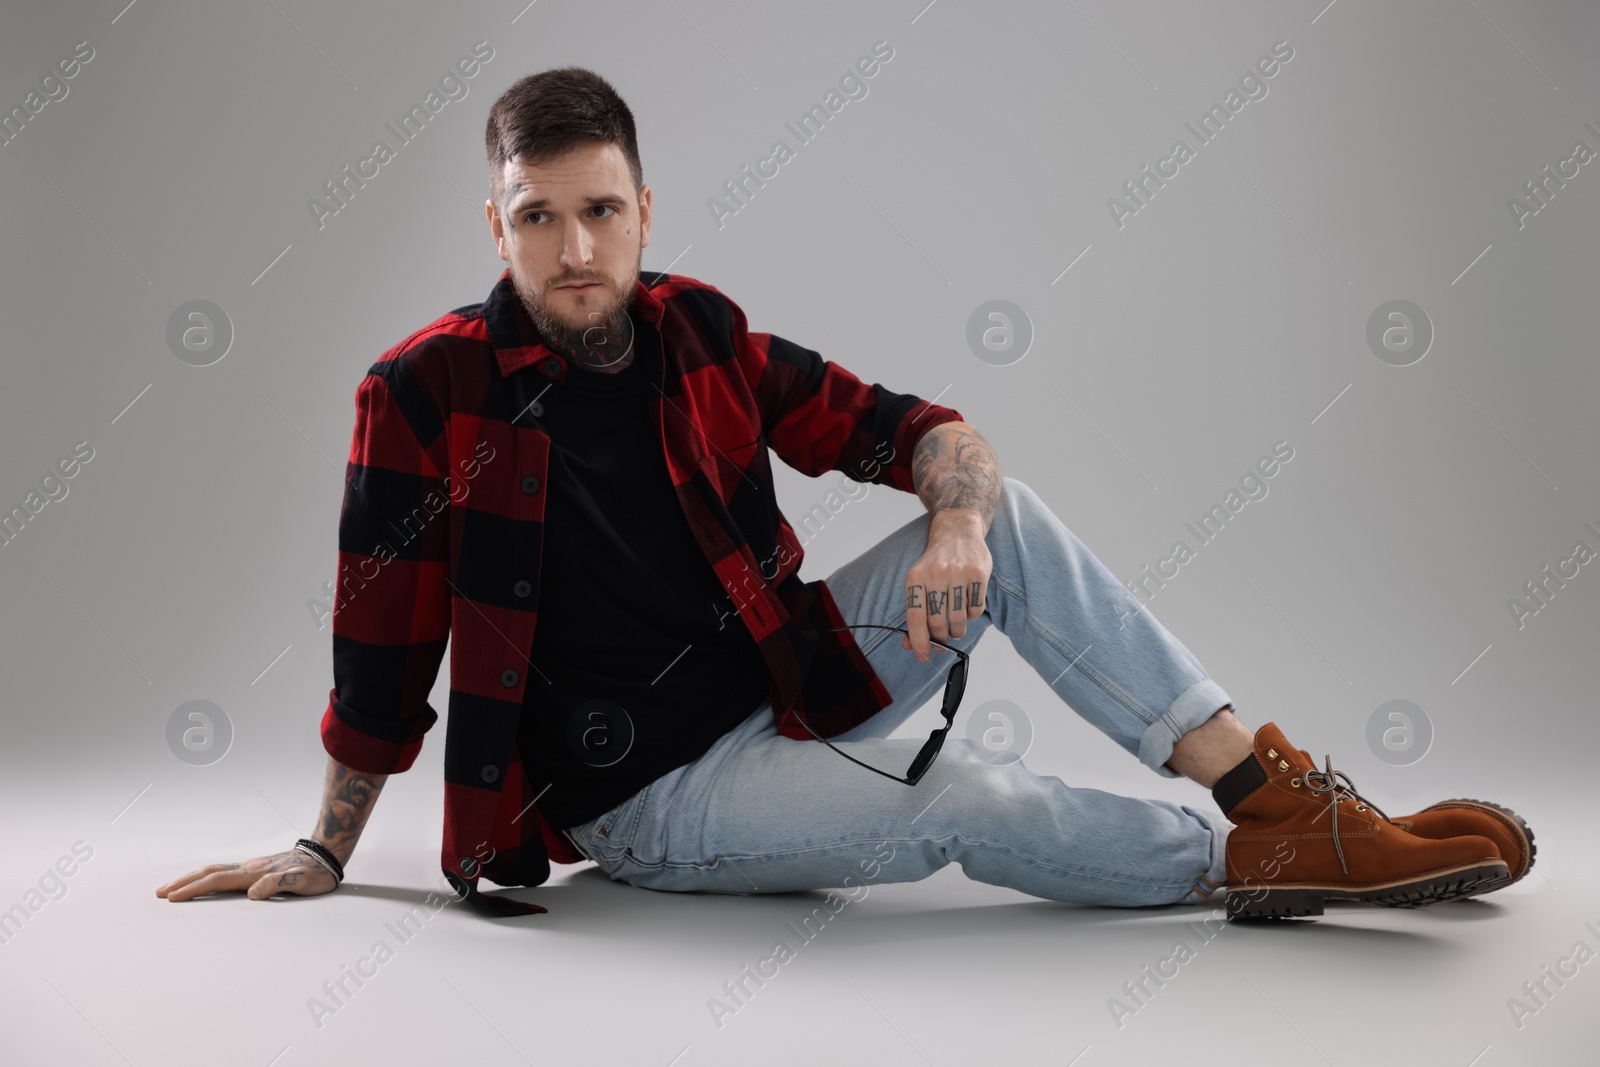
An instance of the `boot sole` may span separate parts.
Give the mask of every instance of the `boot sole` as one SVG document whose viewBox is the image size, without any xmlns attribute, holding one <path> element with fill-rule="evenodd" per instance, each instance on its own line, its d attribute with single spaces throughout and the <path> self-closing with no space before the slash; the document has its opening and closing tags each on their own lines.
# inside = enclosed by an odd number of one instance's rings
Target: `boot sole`
<svg viewBox="0 0 1600 1067">
<path fill-rule="evenodd" d="M 1416 908 L 1444 901 L 1464 898 L 1504 886 L 1511 881 L 1508 865 L 1497 861 L 1431 872 L 1421 878 L 1355 889 L 1333 885 L 1293 885 L 1266 890 L 1228 891 L 1226 906 L 1230 920 L 1268 919 L 1318 916 L 1324 914 L 1324 900 L 1353 901 L 1385 907 Z"/>
</svg>

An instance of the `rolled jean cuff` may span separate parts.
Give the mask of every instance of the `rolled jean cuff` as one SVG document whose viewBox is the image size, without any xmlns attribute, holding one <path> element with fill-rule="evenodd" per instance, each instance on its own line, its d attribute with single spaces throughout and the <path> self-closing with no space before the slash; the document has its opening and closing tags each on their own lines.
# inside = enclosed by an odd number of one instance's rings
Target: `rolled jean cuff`
<svg viewBox="0 0 1600 1067">
<path fill-rule="evenodd" d="M 1211 865 L 1206 875 L 1202 876 L 1179 903 L 1190 904 L 1209 904 L 1221 906 L 1226 904 L 1226 893 L 1221 892 L 1227 882 L 1226 861 L 1226 845 L 1231 826 L 1226 820 L 1213 818 L 1207 821 L 1212 828 Z"/>
<path fill-rule="evenodd" d="M 1140 742 L 1138 757 L 1141 763 L 1164 777 L 1180 777 L 1179 773 L 1164 766 L 1172 754 L 1175 742 L 1187 733 L 1205 722 L 1220 709 L 1232 703 L 1226 691 L 1212 679 L 1207 678 L 1196 683 L 1178 697 L 1164 714 L 1147 728 Z"/>
</svg>

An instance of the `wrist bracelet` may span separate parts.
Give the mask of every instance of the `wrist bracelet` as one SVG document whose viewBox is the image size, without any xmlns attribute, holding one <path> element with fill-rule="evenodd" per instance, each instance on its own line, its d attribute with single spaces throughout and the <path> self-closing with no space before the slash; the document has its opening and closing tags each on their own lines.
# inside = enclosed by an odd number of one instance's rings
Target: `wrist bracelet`
<svg viewBox="0 0 1600 1067">
<path fill-rule="evenodd" d="M 324 848 L 317 843 L 308 839 L 302 839 L 294 845 L 294 850 L 310 858 L 315 864 L 334 876 L 337 884 L 343 883 L 343 871 L 337 860 Z"/>
<path fill-rule="evenodd" d="M 300 848 L 297 846 L 294 851 L 310 859 L 309 865 L 333 874 L 333 870 L 322 857 L 306 849 Z M 338 878 L 335 874 L 336 884 L 338 884 Z"/>
<path fill-rule="evenodd" d="M 341 884 L 345 877 L 342 865 L 329 849 L 320 843 L 308 838 L 301 838 L 295 844 L 295 849 L 311 857 L 334 876 L 337 884 Z"/>
</svg>

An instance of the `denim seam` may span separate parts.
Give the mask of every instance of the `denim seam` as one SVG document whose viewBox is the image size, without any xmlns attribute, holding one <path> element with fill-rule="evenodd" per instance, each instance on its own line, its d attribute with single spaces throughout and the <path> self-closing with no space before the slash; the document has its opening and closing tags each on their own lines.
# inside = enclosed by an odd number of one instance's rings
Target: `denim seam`
<svg viewBox="0 0 1600 1067">
<path fill-rule="evenodd" d="M 615 813 L 616 809 L 603 813 L 598 819 L 598 824 L 591 833 L 591 838 L 604 842 L 604 846 L 595 845 L 596 855 L 603 855 L 614 849 L 618 850 L 619 857 L 627 855 L 627 850 L 632 847 L 649 795 L 656 783 L 652 782 L 622 804 L 633 807 L 631 817 L 627 819 L 627 827 L 622 831 L 623 818 L 619 816 L 611 823 L 604 822 L 606 817 Z M 602 827 L 607 831 L 603 836 L 597 832 Z"/>
<path fill-rule="evenodd" d="M 996 573 L 993 579 L 1023 604 L 1024 626 L 1030 628 L 1067 659 L 1070 669 L 1078 669 L 1108 695 L 1133 713 L 1147 728 L 1159 720 L 1161 716 L 1144 707 L 1084 661 L 1070 652 L 1070 646 L 1066 646 L 1047 629 L 1036 623 L 1036 617 L 1028 611 L 1026 595 L 1022 589 L 1011 584 Z"/>
<path fill-rule="evenodd" d="M 1160 721 L 1164 722 L 1173 736 L 1175 742 L 1182 739 L 1183 734 L 1175 718 L 1169 710 L 1161 714 Z"/>
<path fill-rule="evenodd" d="M 967 845 L 1002 850 L 1039 869 L 1057 873 L 1078 879 L 1090 880 L 1116 886 L 1129 886 L 1165 891 L 1190 890 L 1192 883 L 1158 883 L 1147 878 L 1131 880 L 1047 864 L 1004 843 L 962 837 L 958 832 L 939 838 L 898 839 L 875 837 L 828 846 L 819 846 L 736 856 L 721 854 L 718 858 L 732 864 L 743 862 L 797 857 L 844 849 L 853 844 L 882 843 L 911 846 L 929 842 L 935 843 L 958 840 Z M 624 861 L 643 871 L 680 870 L 707 870 L 711 865 L 669 861 L 647 864 L 634 857 L 625 856 Z"/>
</svg>

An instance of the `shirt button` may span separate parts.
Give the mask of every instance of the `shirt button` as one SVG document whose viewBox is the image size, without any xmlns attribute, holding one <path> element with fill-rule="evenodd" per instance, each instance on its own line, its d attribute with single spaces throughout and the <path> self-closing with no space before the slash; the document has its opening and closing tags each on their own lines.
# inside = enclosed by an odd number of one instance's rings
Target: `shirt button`
<svg viewBox="0 0 1600 1067">
<path fill-rule="evenodd" d="M 507 669 L 502 672 L 500 678 L 501 684 L 505 687 L 510 688 L 515 687 L 519 679 L 518 672 L 513 669 Z"/>
<path fill-rule="evenodd" d="M 539 491 L 540 485 L 540 479 L 535 476 L 529 476 L 522 480 L 521 487 L 523 492 L 530 495 L 535 494 Z"/>
<path fill-rule="evenodd" d="M 544 369 L 547 374 L 554 376 L 558 374 L 561 370 L 561 365 L 560 361 L 554 358 L 548 358 L 544 364 Z"/>
<path fill-rule="evenodd" d="M 513 587 L 513 591 L 516 596 L 520 598 L 525 598 L 531 595 L 532 589 L 532 584 L 527 580 L 518 580 Z"/>
<path fill-rule="evenodd" d="M 482 767 L 481 776 L 482 780 L 487 783 L 493 783 L 499 778 L 499 770 L 497 766 L 490 764 Z"/>
<path fill-rule="evenodd" d="M 531 415 L 535 418 L 543 417 L 544 409 L 542 403 L 536 400 L 532 402 L 528 409 Z"/>
<path fill-rule="evenodd" d="M 474 875 L 477 869 L 477 863 L 475 859 L 470 857 L 463 857 L 458 863 L 463 874 L 470 878 Z"/>
</svg>

